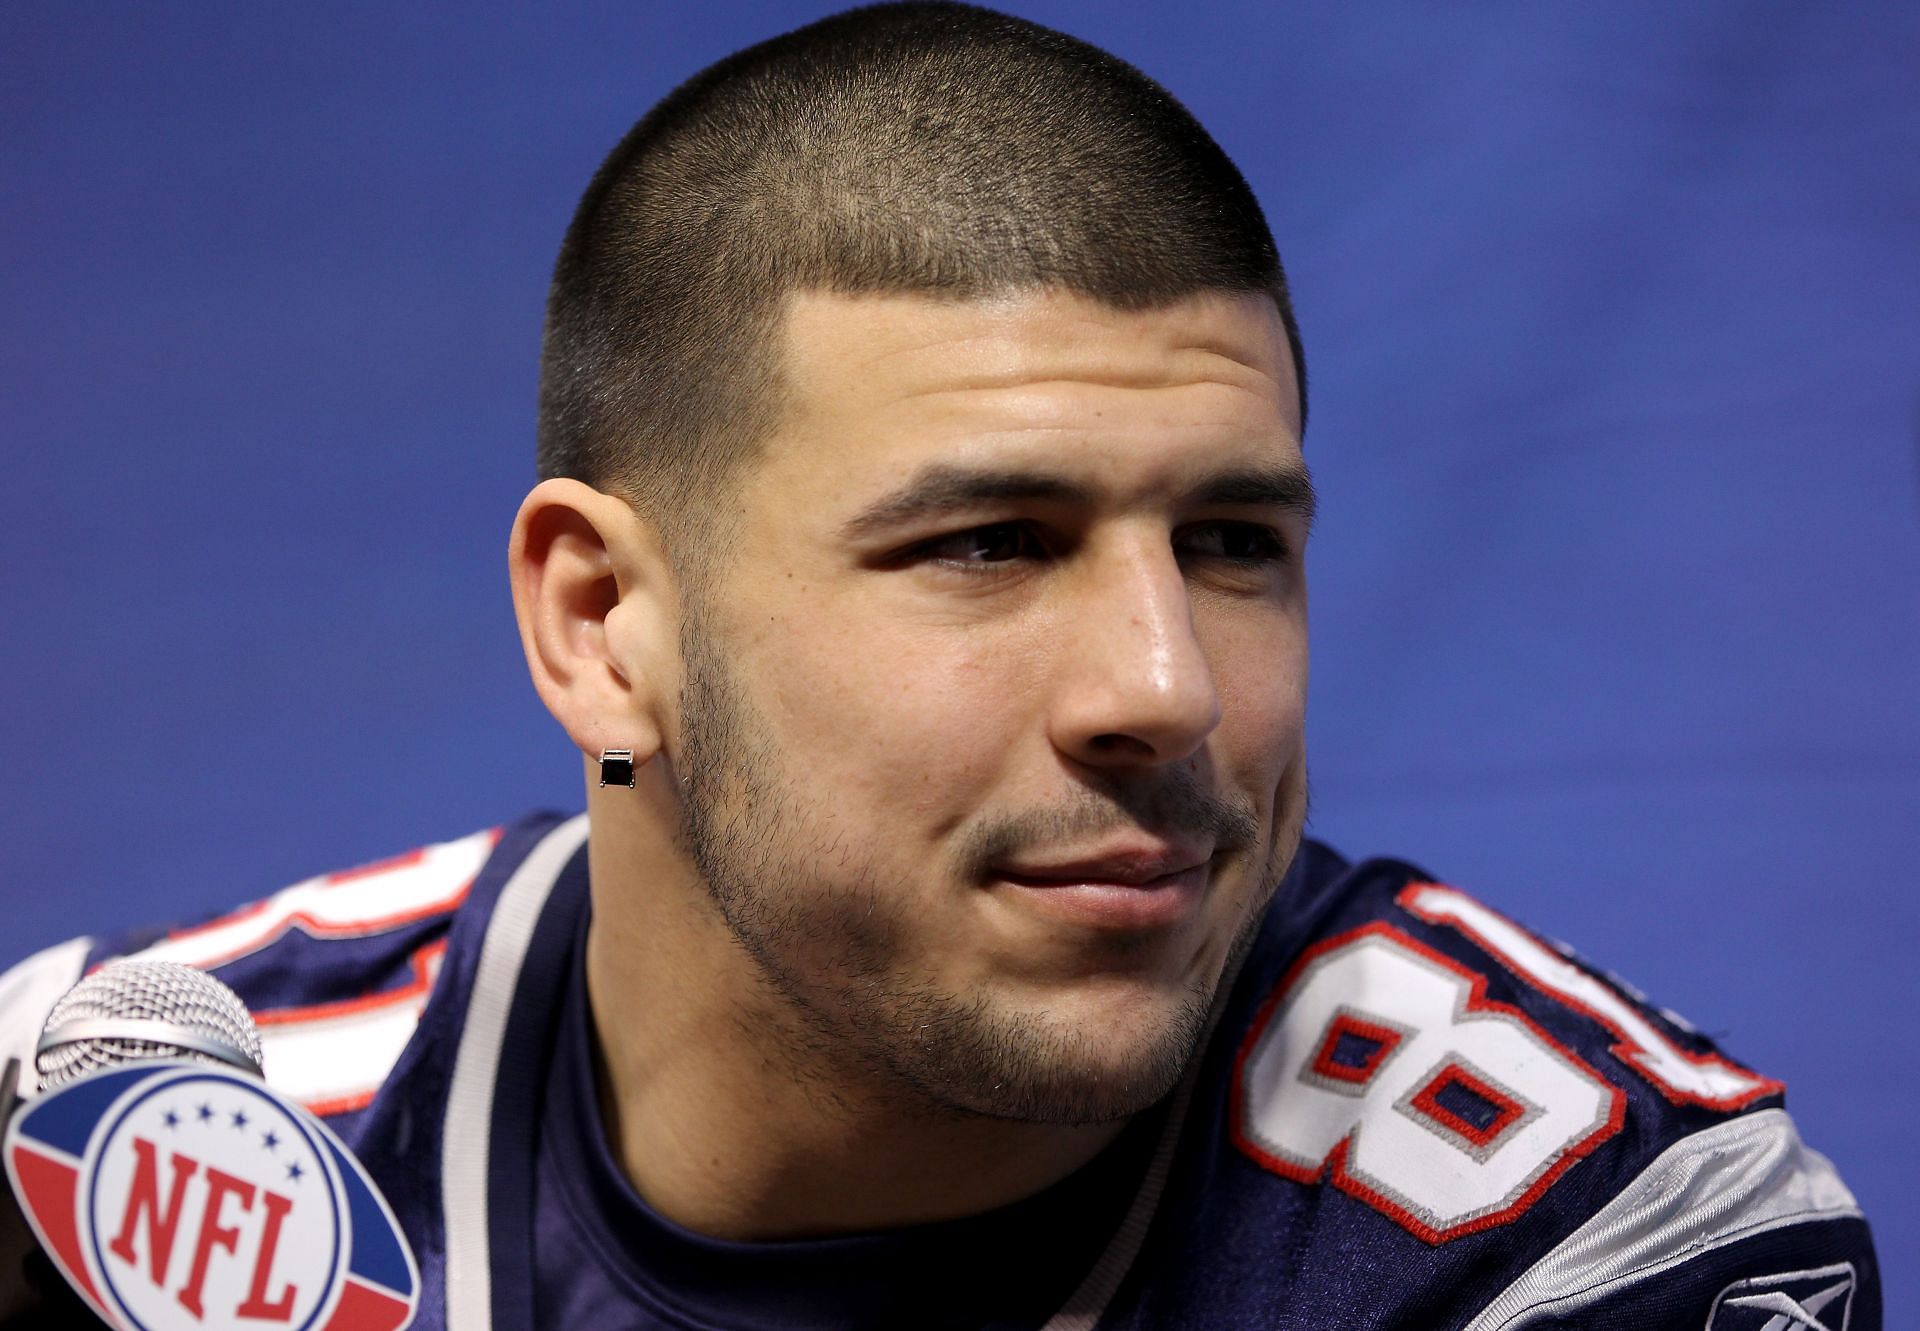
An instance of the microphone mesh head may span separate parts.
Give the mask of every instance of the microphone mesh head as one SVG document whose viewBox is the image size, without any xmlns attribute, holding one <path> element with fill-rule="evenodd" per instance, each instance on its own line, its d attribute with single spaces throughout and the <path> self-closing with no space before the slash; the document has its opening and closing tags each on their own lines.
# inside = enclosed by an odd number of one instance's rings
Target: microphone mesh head
<svg viewBox="0 0 1920 1331">
<path fill-rule="evenodd" d="M 227 985 L 202 971 L 175 962 L 127 960 L 110 963 L 76 985 L 55 1003 L 44 1026 L 45 1036 L 57 1042 L 41 1049 L 35 1060 L 43 1093 L 104 1068 L 146 1059 L 185 1059 L 225 1067 L 218 1059 L 198 1051 L 142 1038 L 116 1038 L 96 1032 L 70 1041 L 59 1041 L 60 1028 L 74 1022 L 159 1021 L 170 1023 L 246 1054 L 258 1068 L 263 1064 L 259 1033 L 243 1002 Z"/>
</svg>

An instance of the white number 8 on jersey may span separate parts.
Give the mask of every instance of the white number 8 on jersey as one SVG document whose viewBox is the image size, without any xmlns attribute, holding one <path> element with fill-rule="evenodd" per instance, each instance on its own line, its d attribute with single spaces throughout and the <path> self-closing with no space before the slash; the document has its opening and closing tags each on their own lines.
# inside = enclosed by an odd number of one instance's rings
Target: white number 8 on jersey
<svg viewBox="0 0 1920 1331">
<path fill-rule="evenodd" d="M 1485 998 L 1485 979 L 1389 925 L 1376 923 L 1327 941 L 1305 954 L 1253 1024 L 1234 1081 L 1233 1132 L 1240 1149 L 1272 1171 L 1305 1183 L 1325 1178 L 1434 1244 L 1512 1220 L 1527 1208 L 1563 1171 L 1620 1129 L 1625 1095 L 1516 1008 Z"/>
</svg>

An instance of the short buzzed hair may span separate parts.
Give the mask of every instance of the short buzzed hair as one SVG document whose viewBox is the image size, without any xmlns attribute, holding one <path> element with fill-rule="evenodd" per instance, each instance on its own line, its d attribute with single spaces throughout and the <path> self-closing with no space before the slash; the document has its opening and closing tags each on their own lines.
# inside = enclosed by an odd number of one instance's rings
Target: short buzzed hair
<svg viewBox="0 0 1920 1331">
<path fill-rule="evenodd" d="M 538 463 L 542 477 L 570 476 L 623 497 L 665 529 L 670 549 L 702 525 L 715 491 L 779 422 L 778 334 L 786 296 L 795 291 L 919 293 L 961 299 L 1054 285 L 1127 309 L 1153 308 L 1204 290 L 1268 293 L 1279 307 L 1305 403 L 1304 361 L 1280 260 L 1260 207 L 1239 170 L 1186 109 L 1142 72 L 1089 44 L 1022 19 L 959 3 L 907 3 L 854 9 L 743 50 L 699 73 L 656 105 L 611 152 L 586 190 L 563 243 L 550 289 L 542 369 Z"/>
</svg>

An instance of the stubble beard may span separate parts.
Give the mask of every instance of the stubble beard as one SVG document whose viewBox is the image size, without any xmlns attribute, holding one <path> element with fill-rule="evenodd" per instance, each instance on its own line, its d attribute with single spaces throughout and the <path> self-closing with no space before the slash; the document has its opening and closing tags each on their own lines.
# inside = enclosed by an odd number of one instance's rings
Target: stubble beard
<svg viewBox="0 0 1920 1331">
<path fill-rule="evenodd" d="M 1059 1126 L 1115 1122 L 1145 1110 L 1170 1092 L 1204 1042 L 1222 975 L 1231 977 L 1256 934 L 1272 885 L 1292 853 L 1299 824 L 1284 832 L 1278 809 L 1263 864 L 1264 878 L 1236 926 L 1223 971 L 1195 978 L 1181 997 L 1155 1020 L 1138 1023 L 1131 1046 L 1117 1054 L 1061 1016 L 999 1003 L 991 993 L 950 993 L 902 966 L 910 900 L 880 881 L 871 863 L 808 812 L 764 722 L 703 627 L 690 620 L 683 648 L 681 771 L 684 843 L 725 925 L 787 1011 L 748 1031 L 827 1099 L 842 1100 L 878 1093 L 906 1112 Z M 1246 835 L 1257 823 L 1250 811 L 1225 809 L 1216 799 L 1209 807 L 1216 835 Z M 977 849 L 984 856 L 998 843 L 991 834 Z"/>
</svg>

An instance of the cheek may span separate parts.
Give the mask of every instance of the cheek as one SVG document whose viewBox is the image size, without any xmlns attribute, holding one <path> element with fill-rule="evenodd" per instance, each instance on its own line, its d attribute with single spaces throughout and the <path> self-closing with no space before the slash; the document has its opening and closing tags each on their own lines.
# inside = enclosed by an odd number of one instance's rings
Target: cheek
<svg viewBox="0 0 1920 1331">
<path fill-rule="evenodd" d="M 1303 749 L 1308 667 L 1304 632 L 1288 624 L 1285 631 L 1226 638 L 1212 655 L 1221 709 L 1218 742 L 1232 766 L 1247 773 L 1250 784 L 1272 785 L 1281 778 Z"/>
<path fill-rule="evenodd" d="M 950 634 L 844 624 L 788 636 L 774 667 L 760 676 L 770 682 L 769 710 L 791 773 L 836 822 L 853 819 L 909 833 L 945 833 L 979 807 L 981 794 L 996 785 L 1019 741 L 1025 689 L 1008 653 L 953 640 Z"/>
</svg>

